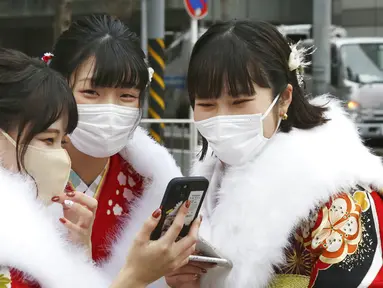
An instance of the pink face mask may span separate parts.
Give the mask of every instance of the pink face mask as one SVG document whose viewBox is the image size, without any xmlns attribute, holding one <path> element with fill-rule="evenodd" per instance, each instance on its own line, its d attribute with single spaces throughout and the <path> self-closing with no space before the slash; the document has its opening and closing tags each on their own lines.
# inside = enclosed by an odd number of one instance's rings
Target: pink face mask
<svg viewBox="0 0 383 288">
<path fill-rule="evenodd" d="M 24 157 L 24 164 L 26 172 L 32 177 L 36 184 L 38 191 L 38 198 L 42 200 L 45 205 L 48 205 L 52 203 L 51 198 L 56 195 L 64 191 L 65 188 L 68 181 L 71 168 L 71 162 L 68 153 L 63 149 L 56 149 L 42 148 L 29 145 Z M 16 143 L 13 138 L 6 133 L 2 131 L 1 132 L 16 149 Z"/>
</svg>

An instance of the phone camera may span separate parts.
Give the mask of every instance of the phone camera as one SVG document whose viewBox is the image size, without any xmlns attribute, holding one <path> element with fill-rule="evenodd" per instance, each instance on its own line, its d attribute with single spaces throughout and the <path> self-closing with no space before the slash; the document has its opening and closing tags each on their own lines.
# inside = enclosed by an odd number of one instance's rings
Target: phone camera
<svg viewBox="0 0 383 288">
<path fill-rule="evenodd" d="M 184 185 L 183 188 L 186 189 L 188 188 L 188 185 Z"/>
</svg>

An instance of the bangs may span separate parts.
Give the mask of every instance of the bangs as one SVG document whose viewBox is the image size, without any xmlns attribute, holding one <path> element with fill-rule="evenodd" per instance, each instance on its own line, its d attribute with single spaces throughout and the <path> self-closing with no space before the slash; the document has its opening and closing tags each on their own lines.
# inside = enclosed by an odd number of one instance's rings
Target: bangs
<svg viewBox="0 0 383 288">
<path fill-rule="evenodd" d="M 77 126 L 78 119 L 77 106 L 71 90 L 64 79 L 57 73 L 53 74 L 49 73 L 45 78 L 39 80 L 30 97 L 31 105 L 26 107 L 32 107 L 39 111 L 30 111 L 32 117 L 26 117 L 25 119 L 30 121 L 32 126 L 33 134 L 37 134 L 43 132 L 47 129 L 61 117 L 63 117 L 64 129 L 66 133 L 71 134 Z"/>
<path fill-rule="evenodd" d="M 135 88 L 141 91 L 145 89 L 149 81 L 149 77 L 148 68 L 143 59 L 134 53 L 128 53 L 129 50 L 122 46 L 119 42 L 115 41 L 111 38 L 106 38 L 95 50 L 91 49 L 87 51 L 89 54 L 87 58 L 94 56 L 93 71 L 93 76 L 91 81 L 92 87 L 117 88 Z"/>
<path fill-rule="evenodd" d="M 260 67 L 257 66 L 256 60 L 244 42 L 235 36 L 228 34 L 214 38 L 207 42 L 204 34 L 194 48 L 189 66 L 188 75 L 188 85 L 189 95 L 193 103 L 196 98 L 201 99 L 216 99 L 226 92 L 230 97 L 248 96 L 252 96 L 255 92 L 253 84 L 255 83 L 262 87 L 269 87 L 267 78 Z"/>
</svg>

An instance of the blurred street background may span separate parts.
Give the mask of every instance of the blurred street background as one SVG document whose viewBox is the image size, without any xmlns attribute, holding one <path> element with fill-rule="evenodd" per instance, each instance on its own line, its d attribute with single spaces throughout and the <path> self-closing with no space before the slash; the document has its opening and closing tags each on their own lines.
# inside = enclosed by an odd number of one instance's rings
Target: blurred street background
<svg viewBox="0 0 383 288">
<path fill-rule="evenodd" d="M 343 100 L 348 110 L 360 129 L 362 136 L 377 154 L 383 155 L 383 0 L 188 0 L 11 0 L 0 0 L 0 46 L 21 50 L 31 56 L 40 57 L 46 52 L 50 51 L 56 37 L 66 29 L 70 22 L 84 15 L 106 13 L 116 16 L 126 22 L 141 38 L 143 50 L 147 53 L 151 65 L 155 71 L 151 87 L 148 91 L 148 100 L 144 108 L 144 118 L 141 125 L 147 127 L 154 138 L 168 147 L 186 174 L 191 160 L 199 146 L 198 135 L 193 126 L 185 82 L 188 61 L 192 46 L 200 35 L 213 23 L 234 18 L 240 19 L 264 20 L 275 24 L 283 34 L 294 42 L 301 41 L 299 45 L 303 45 L 309 49 L 314 45 L 317 50 L 307 58 L 314 64 L 306 70 L 306 86 L 308 94 L 315 95 L 330 93 Z"/>
</svg>

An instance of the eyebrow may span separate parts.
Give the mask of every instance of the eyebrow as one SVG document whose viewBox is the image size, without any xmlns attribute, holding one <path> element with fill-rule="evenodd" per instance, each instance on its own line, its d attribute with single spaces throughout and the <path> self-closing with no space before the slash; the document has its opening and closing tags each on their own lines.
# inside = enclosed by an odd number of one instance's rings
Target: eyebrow
<svg viewBox="0 0 383 288">
<path fill-rule="evenodd" d="M 53 133 L 60 134 L 60 130 L 59 130 L 55 128 L 48 128 L 47 130 L 42 133 Z"/>
</svg>

